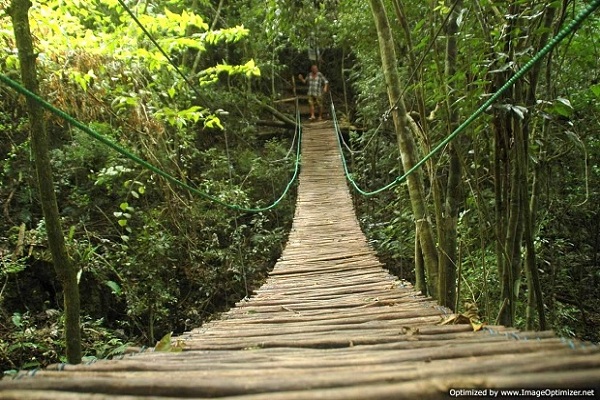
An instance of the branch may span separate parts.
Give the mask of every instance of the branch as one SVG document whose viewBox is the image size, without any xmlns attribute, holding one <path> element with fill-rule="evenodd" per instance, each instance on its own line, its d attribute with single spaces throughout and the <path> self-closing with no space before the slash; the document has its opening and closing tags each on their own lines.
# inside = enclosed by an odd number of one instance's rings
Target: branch
<svg viewBox="0 0 600 400">
<path fill-rule="evenodd" d="M 257 99 L 254 99 L 256 103 L 271 114 L 277 119 L 282 122 L 283 122 L 284 126 L 282 127 L 291 128 L 296 128 L 296 122 L 286 115 L 282 113 L 273 107 L 269 105 L 264 103 Z"/>
</svg>

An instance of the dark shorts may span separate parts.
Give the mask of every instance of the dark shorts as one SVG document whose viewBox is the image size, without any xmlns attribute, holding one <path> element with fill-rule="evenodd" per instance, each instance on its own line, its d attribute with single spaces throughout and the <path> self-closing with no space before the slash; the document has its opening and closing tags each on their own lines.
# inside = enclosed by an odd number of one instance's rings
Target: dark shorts
<svg viewBox="0 0 600 400">
<path fill-rule="evenodd" d="M 308 101 L 309 105 L 315 105 L 321 106 L 322 104 L 322 96 L 315 96 L 309 95 L 308 97 Z"/>
</svg>

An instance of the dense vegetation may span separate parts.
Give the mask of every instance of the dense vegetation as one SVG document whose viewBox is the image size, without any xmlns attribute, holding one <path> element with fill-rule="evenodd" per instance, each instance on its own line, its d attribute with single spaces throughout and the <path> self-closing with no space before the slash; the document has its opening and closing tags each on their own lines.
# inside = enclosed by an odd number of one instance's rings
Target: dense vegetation
<svg viewBox="0 0 600 400">
<path fill-rule="evenodd" d="M 182 77 L 116 0 L 88 2 L 52 0 L 34 3 L 31 16 L 42 96 L 99 132 L 181 180 L 228 203 L 264 207 L 281 194 L 293 170 L 292 129 L 260 126 L 271 115 L 265 106 L 291 96 L 296 74 L 308 71 L 308 54 L 319 54 L 320 69 L 329 77 L 339 116 L 357 127 L 347 138 L 356 152 L 348 155 L 355 178 L 365 189 L 378 189 L 403 173 L 371 8 L 364 1 L 246 0 L 232 4 L 206 0 L 127 3 L 186 78 Z M 599 340 L 600 170 L 596 161 L 600 155 L 597 113 L 600 95 L 597 72 L 599 24 L 595 16 L 570 36 L 533 71 L 423 168 L 422 187 L 440 258 L 449 262 L 454 272 L 452 309 L 477 306 L 482 321 L 507 323 L 523 328 L 540 328 L 530 264 L 537 270 L 547 326 L 567 336 Z M 162 335 L 195 327 L 251 292 L 278 258 L 293 214 L 293 192 L 273 211 L 244 214 L 199 198 L 144 169 L 51 114 L 46 114 L 57 194 L 69 255 L 79 270 L 84 348 L 87 357 L 107 357 L 138 345 L 152 346 Z M 395 45 L 406 108 L 419 129 L 415 132 L 418 156 L 422 157 L 492 94 L 586 3 L 573 1 L 419 2 L 405 6 L 401 0 L 385 2 Z M 5 370 L 40 366 L 63 359 L 61 288 L 52 270 L 30 153 L 29 123 L 23 97 L 0 85 L 0 196 L 3 215 L 0 238 L 0 367 Z M 363 228 L 392 271 L 413 281 L 422 251 L 415 237 L 415 218 L 405 184 L 374 197 L 354 197 Z M 10 17 L 0 10 L 0 72 L 18 81 L 18 62 Z M 456 58 L 448 60 L 449 38 L 455 38 Z M 456 232 L 454 254 L 447 251 L 453 225 Z M 513 311 L 506 303 L 505 287 L 513 289 Z M 455 220 L 445 203 L 457 201 Z M 459 172 L 459 185 L 450 191 L 452 176 Z M 522 201 L 511 209 L 511 199 Z"/>
<path fill-rule="evenodd" d="M 461 312 L 475 303 L 484 322 L 514 325 L 523 328 L 539 328 L 531 269 L 538 273 L 547 328 L 556 329 L 560 334 L 598 341 L 598 299 L 599 214 L 597 113 L 600 90 L 597 79 L 597 16 L 592 16 L 577 33 L 569 35 L 566 40 L 461 134 L 454 142 L 424 166 L 423 185 L 437 240 L 440 260 L 446 255 L 442 245 L 449 216 L 446 200 L 454 195 L 460 199 L 454 224 L 456 231 L 455 255 L 450 259 L 456 274 L 456 301 L 449 305 Z M 584 6 L 586 2 L 425 2 L 403 6 L 402 1 L 393 1 L 387 10 L 398 49 L 399 71 L 407 88 L 403 99 L 411 116 L 419 126 L 417 140 L 419 159 L 456 128 L 456 121 L 462 122 L 523 65 Z M 371 37 L 376 36 L 367 5 L 348 1 L 342 15 L 340 40 L 350 46 L 357 61 L 350 72 L 358 94 L 355 120 L 364 121 L 366 133 L 353 135 L 355 172 L 366 189 L 377 189 L 402 173 L 393 125 L 389 115 L 390 106 L 382 86 L 383 77 L 372 42 L 356 41 L 352 33 L 361 30 Z M 363 226 L 391 268 L 409 276 L 413 274 L 415 242 L 414 215 L 405 185 L 372 198 L 357 200 Z M 449 24 L 456 26 L 454 72 L 448 73 Z M 507 311 L 507 297 L 501 292 L 507 278 L 513 279 L 514 315 Z M 449 179 L 455 168 L 461 173 L 460 185 L 451 189 Z"/>
<path fill-rule="evenodd" d="M 190 88 L 116 3 L 96 2 L 94 7 L 59 1 L 36 5 L 31 11 L 39 50 L 38 67 L 44 97 L 101 133 L 181 180 L 225 202 L 246 207 L 266 206 L 280 196 L 292 174 L 294 153 L 288 154 L 294 131 L 260 136 L 256 122 L 260 109 L 252 105 L 253 91 L 266 83 L 246 50 L 248 30 L 240 26 L 214 31 L 197 15 L 178 7 L 150 10 L 140 19 L 166 49 L 190 60 L 185 65 L 200 59 L 196 74 L 201 85 Z M 47 127 L 51 140 L 55 184 L 70 256 L 79 269 L 84 339 L 89 356 L 104 357 L 124 349 L 128 343 L 152 346 L 164 334 L 198 326 L 212 315 L 248 295 L 277 259 L 291 221 L 293 192 L 273 212 L 241 213 L 212 203 L 164 181 L 52 115 L 47 115 Z M 28 121 L 22 97 L 2 86 L 1 142 L 3 218 L 2 223 L 2 283 L 0 364 L 3 370 L 36 366 L 57 360 L 62 354 L 61 293 L 51 265 L 30 156 Z M 12 50 L 2 63 L 3 72 L 14 75 L 17 61 Z M 4 52 L 15 48 L 9 29 L 3 31 Z M 186 38 L 185 31 L 195 30 L 193 40 Z"/>
</svg>

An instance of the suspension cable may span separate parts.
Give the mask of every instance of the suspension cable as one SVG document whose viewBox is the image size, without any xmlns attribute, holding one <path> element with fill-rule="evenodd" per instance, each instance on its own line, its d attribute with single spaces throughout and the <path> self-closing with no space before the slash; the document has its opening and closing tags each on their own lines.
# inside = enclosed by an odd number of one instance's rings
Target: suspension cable
<svg viewBox="0 0 600 400">
<path fill-rule="evenodd" d="M 289 192 L 294 182 L 298 176 L 300 168 L 301 131 L 300 116 L 298 103 L 296 100 L 296 127 L 298 139 L 296 146 L 296 156 L 294 170 L 293 174 L 280 197 L 268 206 L 262 207 L 249 208 L 234 204 L 227 203 L 214 196 L 193 187 L 136 155 L 117 143 L 90 128 L 67 113 L 57 108 L 36 94 L 23 87 L 21 84 L 0 73 L 0 81 L 13 89 L 19 93 L 36 101 L 39 105 L 87 134 L 98 141 L 146 169 L 151 171 L 164 178 L 169 182 L 205 199 L 228 208 L 238 211 L 256 213 L 270 210 L 277 206 Z"/>
<path fill-rule="evenodd" d="M 600 5 L 600 0 L 595 0 L 577 14 L 574 19 L 555 36 L 530 60 L 511 77 L 505 83 L 501 88 L 492 95 L 474 112 L 460 125 L 417 163 L 402 175 L 397 177 L 395 180 L 383 187 L 369 192 L 361 189 L 352 177 L 348 170 L 347 161 L 342 148 L 339 137 L 341 133 L 337 119 L 335 115 L 335 107 L 332 100 L 331 105 L 332 118 L 334 122 L 334 128 L 336 133 L 346 176 L 351 185 L 362 195 L 369 197 L 378 194 L 391 188 L 403 182 L 406 178 L 430 159 L 470 125 L 476 119 L 482 114 L 507 90 L 514 85 L 516 81 L 523 77 L 531 68 L 553 49 L 568 35 L 579 27 L 583 21 L 591 15 Z"/>
</svg>

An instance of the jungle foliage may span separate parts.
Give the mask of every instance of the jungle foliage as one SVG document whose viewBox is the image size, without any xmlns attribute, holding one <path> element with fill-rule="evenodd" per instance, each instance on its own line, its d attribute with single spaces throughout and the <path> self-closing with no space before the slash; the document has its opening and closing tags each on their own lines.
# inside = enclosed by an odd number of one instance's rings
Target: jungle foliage
<svg viewBox="0 0 600 400">
<path fill-rule="evenodd" d="M 459 311 L 477 306 L 482 321 L 533 329 L 553 328 L 561 334 L 598 341 L 599 302 L 598 245 L 598 142 L 596 133 L 598 99 L 597 54 L 598 17 L 594 13 L 576 33 L 572 34 L 451 143 L 423 166 L 423 184 L 428 204 L 428 218 L 434 226 L 439 263 L 446 257 L 456 277 L 451 286 L 455 300 L 449 306 Z M 399 59 L 398 71 L 407 87 L 403 94 L 409 116 L 419 127 L 415 134 L 419 159 L 454 130 L 457 121 L 462 122 L 549 41 L 587 3 L 574 1 L 492 2 L 435 1 L 415 3 L 393 0 L 384 2 Z M 355 175 L 367 190 L 377 189 L 403 173 L 390 114 L 391 110 L 378 61 L 378 48 L 370 41 L 359 41 L 354 32 L 359 31 L 376 38 L 370 11 L 364 2 L 351 1 L 340 4 L 340 45 L 352 46 L 357 61 L 348 72 L 357 92 L 355 121 L 363 122 L 367 132 L 351 134 Z M 415 260 L 415 219 L 405 185 L 372 198 L 357 198 L 363 227 L 390 267 L 411 274 Z M 457 219 L 451 222 L 448 205 L 449 198 L 459 199 Z M 456 232 L 456 245 L 446 248 L 448 222 Z M 451 185 L 452 173 L 461 172 L 458 186 Z M 437 298 L 439 287 L 429 291 Z M 448 61 L 452 56 L 453 70 L 449 70 Z"/>
<path fill-rule="evenodd" d="M 330 82 L 338 115 L 357 129 L 349 132 L 351 171 L 363 189 L 378 189 L 404 173 L 391 117 L 373 15 L 368 2 L 356 0 L 244 0 L 233 3 L 211 0 L 125 1 L 187 79 L 172 66 L 116 0 L 88 1 L 47 0 L 33 3 L 31 18 L 37 53 L 37 67 L 43 97 L 107 137 L 183 181 L 226 202 L 247 206 L 264 206 L 280 195 L 294 168 L 289 153 L 293 132 L 256 124 L 272 116 L 260 105 L 291 97 L 296 89 L 293 77 L 306 72 L 313 54 Z M 597 64 L 600 21 L 594 14 L 525 78 L 465 130 L 453 144 L 424 164 L 420 179 L 436 245 L 436 257 L 456 274 L 450 285 L 452 309 L 478 308 L 481 321 L 537 329 L 541 326 L 532 271 L 537 270 L 546 325 L 563 335 L 598 341 L 600 298 L 599 140 L 597 134 L 600 87 Z M 162 335 L 197 327 L 248 294 L 260 282 L 280 254 L 293 213 L 293 192 L 273 211 L 243 214 L 195 197 L 100 144 L 54 115 L 45 113 L 51 143 L 56 192 L 69 253 L 79 272 L 85 357 L 109 357 L 137 346 L 153 346 Z M 499 1 L 461 2 L 433 0 L 404 4 L 403 0 L 385 0 L 383 4 L 390 23 L 407 112 L 418 128 L 414 131 L 417 155 L 422 157 L 474 111 L 585 5 L 585 1 Z M 31 160 L 29 125 L 23 97 L 0 85 L 0 195 L 3 217 L 0 223 L 0 365 L 3 370 L 41 366 L 64 359 L 60 289 L 52 270 Z M 416 245 L 415 220 L 405 183 L 373 197 L 354 196 L 362 227 L 391 271 L 414 282 L 423 249 Z M 18 61 L 9 16 L 0 10 L 0 72 L 18 81 Z M 448 218 L 447 199 L 456 199 L 456 219 Z M 448 64 L 449 36 L 456 46 L 452 69 Z M 448 31 L 446 18 L 452 10 L 455 31 Z M 449 229 L 456 229 L 455 244 L 448 246 Z M 457 194 L 448 190 L 459 171 Z"/>
<path fill-rule="evenodd" d="M 82 2 L 50 1 L 33 4 L 30 14 L 37 55 L 37 68 L 43 97 L 108 138 L 184 182 L 226 203 L 247 207 L 266 206 L 281 195 L 294 170 L 294 152 L 288 153 L 294 132 L 283 131 L 261 137 L 255 122 L 261 115 L 251 99 L 265 97 L 257 90 L 264 82 L 250 48 L 249 31 L 234 19 L 228 21 L 208 3 L 188 5 L 165 2 L 160 7 L 147 5 L 134 8 L 142 24 L 195 86 L 189 86 L 117 2 Z M 169 183 L 101 144 L 56 116 L 46 113 L 46 123 L 51 141 L 55 187 L 69 254 L 79 271 L 85 356 L 104 357 L 125 351 L 129 346 L 153 346 L 158 338 L 171 331 L 180 332 L 200 324 L 247 295 L 262 280 L 282 249 L 293 211 L 293 192 L 273 211 L 245 214 L 207 201 Z M 2 86 L 0 125 L 2 140 L 0 145 L 2 210 L 0 318 L 0 366 L 5 370 L 40 366 L 64 360 L 61 288 L 53 273 L 31 160 L 29 125 L 23 97 Z M 1 72 L 18 81 L 18 60 L 8 15 L 2 14 L 0 37 L 3 54 Z M 215 19 L 211 27 L 200 14 Z"/>
</svg>

